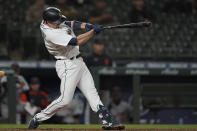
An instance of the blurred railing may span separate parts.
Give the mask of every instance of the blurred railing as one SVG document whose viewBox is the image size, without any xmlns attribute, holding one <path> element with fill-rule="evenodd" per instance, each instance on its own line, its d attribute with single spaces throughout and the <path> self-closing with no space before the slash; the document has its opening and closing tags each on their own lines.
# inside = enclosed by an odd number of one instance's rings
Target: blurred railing
<svg viewBox="0 0 197 131">
<path fill-rule="evenodd" d="M 139 123 L 140 117 L 140 113 L 141 99 L 144 103 L 142 105 L 156 113 L 159 109 L 160 110 L 168 108 L 169 109 L 195 109 L 197 106 L 196 102 L 197 100 L 197 80 L 190 81 L 190 77 L 197 77 L 197 68 L 190 68 L 183 66 L 175 67 L 163 67 L 160 65 L 162 67 L 143 67 L 141 66 L 129 68 L 119 67 L 114 68 L 112 67 L 97 67 L 91 69 L 93 77 L 94 77 L 95 85 L 99 90 L 101 88 L 100 85 L 103 81 L 100 80 L 101 76 L 114 76 L 112 77 L 121 76 L 129 76 L 131 79 L 131 81 L 126 81 L 129 83 L 133 83 L 131 87 L 133 91 L 131 93 L 133 92 L 133 106 L 133 123 Z M 95 122 L 95 117 L 93 113 L 91 114 L 92 122 L 96 123 Z M 115 81 L 108 81 L 109 83 L 111 82 L 115 83 Z M 186 78 L 188 80 L 182 80 Z"/>
</svg>

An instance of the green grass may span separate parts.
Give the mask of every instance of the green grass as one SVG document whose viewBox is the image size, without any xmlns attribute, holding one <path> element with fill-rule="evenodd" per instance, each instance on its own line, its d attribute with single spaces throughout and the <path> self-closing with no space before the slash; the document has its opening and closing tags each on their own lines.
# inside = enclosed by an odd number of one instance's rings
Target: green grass
<svg viewBox="0 0 197 131">
<path fill-rule="evenodd" d="M 145 124 L 139 125 L 140 124 L 136 125 L 130 124 L 131 125 L 126 125 L 126 129 L 197 129 L 197 125 L 157 125 L 159 124 L 153 125 L 147 124 L 143 125 Z M 68 124 L 70 125 L 64 124 L 43 124 L 42 126 L 41 124 L 39 128 L 56 128 L 73 129 L 101 129 L 101 125 L 83 125 L 85 124 L 81 125 L 72 125 Z M 27 125 L 23 124 L 22 125 L 10 124 L 0 124 L 0 129 L 5 128 L 27 128 Z"/>
</svg>

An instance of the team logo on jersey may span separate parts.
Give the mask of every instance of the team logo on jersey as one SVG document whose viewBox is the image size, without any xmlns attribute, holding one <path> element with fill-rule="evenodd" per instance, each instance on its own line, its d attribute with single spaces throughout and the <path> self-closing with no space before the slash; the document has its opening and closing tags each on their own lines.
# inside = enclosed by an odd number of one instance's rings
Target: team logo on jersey
<svg viewBox="0 0 197 131">
<path fill-rule="evenodd" d="M 67 29 L 67 32 L 70 36 L 72 32 L 71 29 Z"/>
</svg>

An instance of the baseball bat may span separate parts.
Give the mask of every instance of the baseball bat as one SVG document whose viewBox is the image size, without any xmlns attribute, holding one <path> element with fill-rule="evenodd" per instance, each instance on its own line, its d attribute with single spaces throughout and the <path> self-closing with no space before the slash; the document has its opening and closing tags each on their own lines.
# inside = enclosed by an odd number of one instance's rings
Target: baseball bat
<svg viewBox="0 0 197 131">
<path fill-rule="evenodd" d="M 152 23 L 150 22 L 139 22 L 137 23 L 132 23 L 119 25 L 109 26 L 104 27 L 104 29 L 110 29 L 123 28 L 139 28 L 146 27 L 150 27 Z"/>
</svg>

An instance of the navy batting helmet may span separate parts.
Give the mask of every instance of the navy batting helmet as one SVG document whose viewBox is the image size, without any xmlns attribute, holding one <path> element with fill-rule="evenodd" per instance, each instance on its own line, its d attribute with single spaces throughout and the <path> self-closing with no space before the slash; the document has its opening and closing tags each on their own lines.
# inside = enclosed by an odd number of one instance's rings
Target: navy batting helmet
<svg viewBox="0 0 197 131">
<path fill-rule="evenodd" d="M 53 7 L 50 7 L 46 8 L 43 12 L 43 19 L 44 21 L 48 21 L 55 24 L 60 24 L 67 19 L 66 18 L 65 16 L 61 14 L 61 11 L 57 8 Z"/>
</svg>

